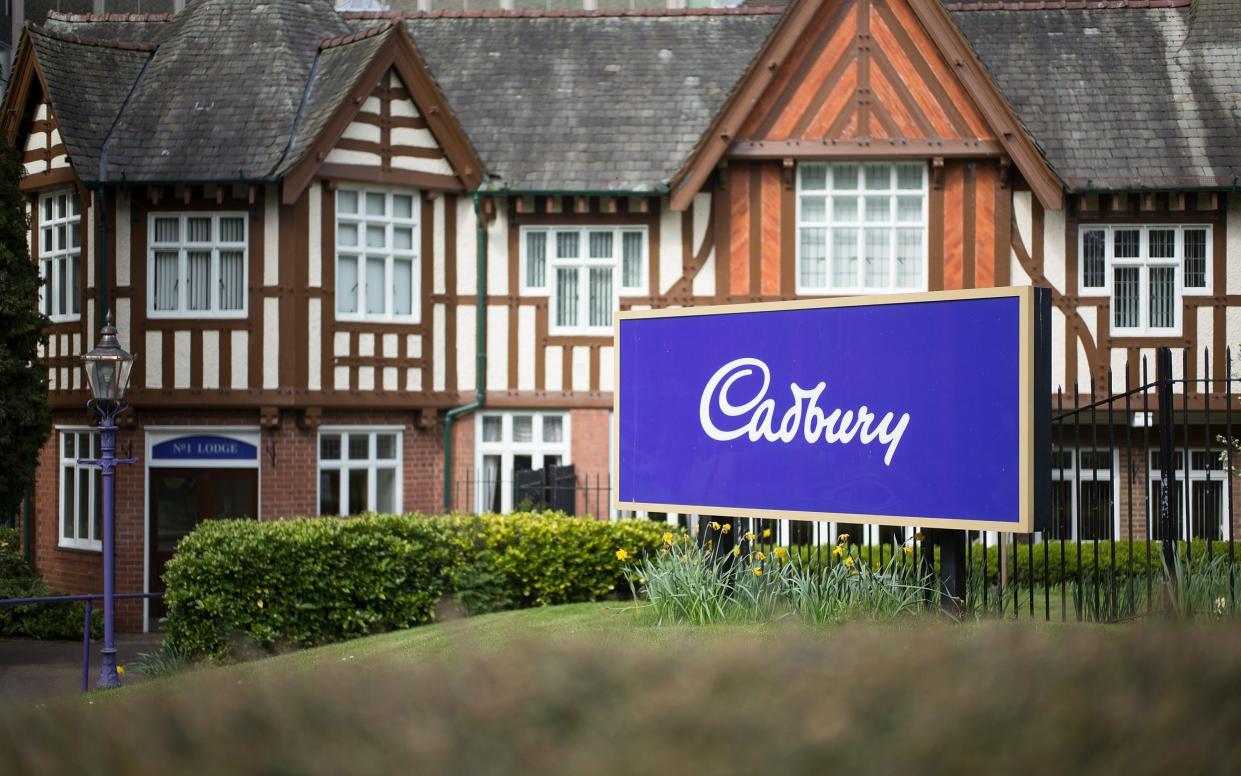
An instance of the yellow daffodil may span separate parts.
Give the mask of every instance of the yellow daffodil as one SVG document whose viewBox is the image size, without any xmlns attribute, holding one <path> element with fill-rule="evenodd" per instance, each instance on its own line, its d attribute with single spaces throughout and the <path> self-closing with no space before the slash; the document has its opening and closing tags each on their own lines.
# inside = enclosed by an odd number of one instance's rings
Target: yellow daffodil
<svg viewBox="0 0 1241 776">
<path fill-rule="evenodd" d="M 773 552 L 776 559 L 782 562 L 786 560 L 788 555 L 787 550 L 783 547 L 776 547 Z"/>
<path fill-rule="evenodd" d="M 751 570 L 756 577 L 760 577 L 763 575 L 763 571 L 761 567 L 755 567 Z"/>
<path fill-rule="evenodd" d="M 909 546 L 904 546 L 903 549 L 904 554 L 908 555 L 912 554 L 913 550 L 913 548 Z"/>
<path fill-rule="evenodd" d="M 914 534 L 914 540 L 920 542 L 924 541 L 924 535 L 921 531 Z"/>
<path fill-rule="evenodd" d="M 845 556 L 843 563 L 848 567 L 853 567 L 854 563 L 852 556 Z"/>
<path fill-rule="evenodd" d="M 838 543 L 843 544 L 849 542 L 849 534 L 843 533 L 839 535 Z"/>
<path fill-rule="evenodd" d="M 722 524 L 721 531 L 726 534 L 730 533 L 732 526 L 730 523 Z"/>
<path fill-rule="evenodd" d="M 739 546 L 733 548 L 732 553 L 735 557 L 739 557 L 741 550 Z"/>
<path fill-rule="evenodd" d="M 662 539 L 664 544 L 668 545 L 672 544 L 673 540 L 673 534 L 670 532 L 664 532 Z"/>
<path fill-rule="evenodd" d="M 116 670 L 118 674 L 118 675 L 122 675 L 126 672 L 124 666 L 117 665 Z"/>
<path fill-rule="evenodd" d="M 835 546 L 832 551 L 832 556 L 838 558 L 843 555 L 843 549 L 839 546 Z"/>
<path fill-rule="evenodd" d="M 262 600 L 258 600 L 260 601 L 257 601 L 257 607 L 261 609 L 264 608 L 264 603 Z"/>
<path fill-rule="evenodd" d="M 771 528 L 767 528 L 762 531 L 762 537 L 766 539 L 771 537 L 772 533 Z"/>
<path fill-rule="evenodd" d="M 716 521 L 710 521 L 709 526 L 712 530 L 719 531 L 721 527 L 720 523 Z"/>
<path fill-rule="evenodd" d="M 755 541 L 756 536 L 752 531 L 747 531 L 744 535 L 744 540 L 751 542 Z"/>
<path fill-rule="evenodd" d="M 758 561 L 762 561 L 766 559 L 766 555 L 760 551 L 754 554 L 755 559 Z"/>
<path fill-rule="evenodd" d="M 617 559 L 622 562 L 628 559 L 629 555 L 625 549 L 618 549 L 615 554 Z"/>
</svg>

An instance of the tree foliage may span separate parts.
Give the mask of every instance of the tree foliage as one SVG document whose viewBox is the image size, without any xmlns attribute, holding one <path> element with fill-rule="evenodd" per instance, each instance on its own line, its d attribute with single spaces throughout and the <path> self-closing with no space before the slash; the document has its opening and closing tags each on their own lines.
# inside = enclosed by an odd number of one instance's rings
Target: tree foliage
<svg viewBox="0 0 1241 776">
<path fill-rule="evenodd" d="M 19 154 L 11 145 L 0 140 L 0 516 L 13 514 L 32 485 L 38 451 L 50 431 L 51 419 L 48 404 L 46 371 L 37 363 L 37 347 L 47 320 L 36 308 L 41 279 L 28 251 L 27 240 L 29 224 L 19 184 L 21 171 Z"/>
</svg>

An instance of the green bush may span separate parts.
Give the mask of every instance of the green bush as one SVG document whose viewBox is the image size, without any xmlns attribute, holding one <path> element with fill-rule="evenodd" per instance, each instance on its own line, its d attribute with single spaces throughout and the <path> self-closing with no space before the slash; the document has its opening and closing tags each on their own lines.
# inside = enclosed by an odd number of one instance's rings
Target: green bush
<svg viewBox="0 0 1241 776">
<path fill-rule="evenodd" d="M 638 522 L 609 523 L 554 514 L 518 514 L 506 516 L 369 516 L 349 519 L 321 518 L 280 521 L 207 521 L 182 541 L 166 570 L 167 643 L 189 655 L 227 658 L 245 644 L 265 651 L 303 647 L 431 622 L 442 599 L 454 593 L 465 613 L 596 600 L 624 585 L 617 549 L 636 554 L 658 546 L 666 525 Z"/>
<path fill-rule="evenodd" d="M 13 606 L 0 606 L 0 636 L 15 636 L 45 639 L 81 639 L 85 614 L 84 603 L 60 603 L 56 604 L 36 604 Z M 48 597 L 59 594 L 34 574 L 22 555 L 19 531 L 3 527 L 0 531 L 0 599 Z M 101 633 L 101 612 L 97 608 L 92 614 L 92 631 L 95 636 Z"/>
</svg>

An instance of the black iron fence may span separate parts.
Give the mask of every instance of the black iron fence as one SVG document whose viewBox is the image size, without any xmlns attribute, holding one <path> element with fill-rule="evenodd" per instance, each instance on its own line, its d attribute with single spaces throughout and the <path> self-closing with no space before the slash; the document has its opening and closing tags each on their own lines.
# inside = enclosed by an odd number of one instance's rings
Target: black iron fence
<svg viewBox="0 0 1241 776">
<path fill-rule="evenodd" d="M 1122 620 L 1147 614 L 1167 605 L 1164 581 L 1169 575 L 1179 580 L 1181 589 L 1228 614 L 1234 614 L 1238 572 L 1235 534 L 1241 531 L 1241 490 L 1237 473 L 1241 463 L 1241 414 L 1236 414 L 1237 384 L 1229 349 L 1220 352 L 1161 349 L 1145 356 L 1135 353 L 1118 376 L 1108 368 L 1085 384 L 1058 389 L 1053 398 L 1051 440 L 1051 512 L 1048 523 L 1032 534 L 970 532 L 966 546 L 967 581 L 964 605 L 969 609 L 1019 617 L 1055 619 Z M 496 472 L 469 472 L 454 488 L 454 508 L 463 511 L 509 511 L 557 506 L 570 513 L 610 519 L 647 519 L 670 522 L 694 531 L 708 516 L 621 512 L 611 509 L 611 476 L 552 466 L 560 472 L 520 472 L 501 479 Z M 732 521 L 740 533 L 753 533 L 758 547 L 786 546 L 817 562 L 835 563 L 831 550 L 846 536 L 846 544 L 872 564 L 886 565 L 891 559 L 920 564 L 938 559 L 932 532 L 911 528 L 754 518 Z"/>
</svg>

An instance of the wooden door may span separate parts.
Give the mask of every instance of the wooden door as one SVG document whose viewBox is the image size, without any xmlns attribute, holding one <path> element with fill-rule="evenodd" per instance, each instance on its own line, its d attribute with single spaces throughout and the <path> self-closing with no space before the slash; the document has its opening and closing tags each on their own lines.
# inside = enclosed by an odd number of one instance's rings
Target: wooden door
<svg viewBox="0 0 1241 776">
<path fill-rule="evenodd" d="M 150 513 L 148 566 L 150 570 L 150 588 L 153 593 L 165 591 L 163 575 L 167 563 L 174 553 L 176 544 L 202 521 L 212 519 L 257 518 L 258 470 L 247 469 L 154 468 L 150 470 Z M 167 610 L 161 600 L 152 600 L 151 613 L 153 618 L 163 617 Z"/>
</svg>

